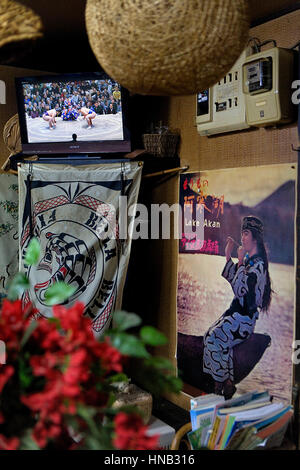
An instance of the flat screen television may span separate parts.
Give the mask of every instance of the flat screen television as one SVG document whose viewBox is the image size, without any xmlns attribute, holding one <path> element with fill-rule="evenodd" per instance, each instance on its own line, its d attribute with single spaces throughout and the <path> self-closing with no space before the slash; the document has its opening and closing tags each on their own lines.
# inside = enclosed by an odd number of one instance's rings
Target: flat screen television
<svg viewBox="0 0 300 470">
<path fill-rule="evenodd" d="M 102 154 L 131 152 L 131 145 L 128 118 L 129 92 L 103 72 L 88 73 L 25 77 L 16 77 L 16 85 L 22 147 L 23 154 Z"/>
</svg>

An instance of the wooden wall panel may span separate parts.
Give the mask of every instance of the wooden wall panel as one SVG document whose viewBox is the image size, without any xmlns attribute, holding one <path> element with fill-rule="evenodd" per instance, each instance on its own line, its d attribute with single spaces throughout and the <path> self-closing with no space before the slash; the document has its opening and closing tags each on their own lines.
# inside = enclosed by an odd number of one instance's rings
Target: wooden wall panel
<svg viewBox="0 0 300 470">
<path fill-rule="evenodd" d="M 196 103 L 194 95 L 186 97 L 174 97 L 169 100 L 169 113 L 168 118 L 171 127 L 179 128 L 181 132 L 181 141 L 180 156 L 183 165 L 189 164 L 191 170 L 204 169 L 223 168 L 260 164 L 292 162 L 296 161 L 296 156 L 291 147 L 292 142 L 296 147 L 298 141 L 296 123 L 281 128 L 257 129 L 209 137 L 202 137 L 197 133 L 197 129 L 194 124 Z M 256 36 L 262 41 L 269 39 L 276 39 L 278 47 L 291 47 L 300 40 L 299 25 L 300 17 L 300 9 L 290 14 L 251 29 L 251 36 Z"/>
</svg>

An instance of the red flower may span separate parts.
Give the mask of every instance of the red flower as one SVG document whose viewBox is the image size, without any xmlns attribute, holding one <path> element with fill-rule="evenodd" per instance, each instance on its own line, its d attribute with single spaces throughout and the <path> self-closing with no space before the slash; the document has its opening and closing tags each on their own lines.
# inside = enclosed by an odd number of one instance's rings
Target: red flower
<svg viewBox="0 0 300 470">
<path fill-rule="evenodd" d="M 65 331 L 69 330 L 76 334 L 85 333 L 89 333 L 90 336 L 92 336 L 91 321 L 88 317 L 84 317 L 84 311 L 85 307 L 83 303 L 77 301 L 72 307 L 68 309 L 60 305 L 53 306 L 53 313 L 54 317 L 59 319 L 61 326 Z"/>
<path fill-rule="evenodd" d="M 32 335 L 37 344 L 44 349 L 48 351 L 56 351 L 60 349 L 61 345 L 64 340 L 62 335 L 59 331 L 56 324 L 54 322 L 50 321 L 46 318 L 40 318 L 36 321 L 38 321 L 38 328 L 35 329 Z"/>
<path fill-rule="evenodd" d="M 6 299 L 3 302 L 1 312 L 1 323 L 5 323 L 10 326 L 11 331 L 19 331 L 24 329 L 25 324 L 24 313 L 22 307 L 22 300 L 17 300 L 12 302 Z"/>
<path fill-rule="evenodd" d="M 99 358 L 104 369 L 107 373 L 114 372 L 112 371 L 118 372 L 122 372 L 123 368 L 122 363 L 122 356 L 120 352 L 109 344 L 110 341 L 108 337 L 106 337 L 104 342 L 100 343 L 98 342 L 96 349 L 96 353 Z"/>
<path fill-rule="evenodd" d="M 26 316 L 22 308 L 22 304 L 21 300 L 17 300 L 13 302 L 8 301 L 6 298 L 3 302 L 0 315 L 0 339 L 5 342 L 7 351 L 13 352 L 14 353 L 19 350 L 20 346 L 20 341 L 28 325 L 30 320 Z"/>
<path fill-rule="evenodd" d="M 73 353 L 70 358 L 69 364 L 63 378 L 64 383 L 63 392 L 64 396 L 73 397 L 80 394 L 80 385 L 88 381 L 89 377 L 89 372 L 91 364 L 91 359 L 86 351 L 82 348 Z"/>
<path fill-rule="evenodd" d="M 0 393 L 1 393 L 5 385 L 8 381 L 13 375 L 14 373 L 14 369 L 12 366 L 8 365 L 2 365 L 0 369 Z"/>
<path fill-rule="evenodd" d="M 33 330 L 24 347 L 20 352 L 21 341 L 30 323 L 28 312 L 22 311 L 21 301 L 12 302 L 4 301 L 0 319 L 0 336 L 5 342 L 9 360 L 9 365 L 0 366 L 0 394 L 8 381 L 13 384 L 15 369 L 15 362 L 20 365 L 22 373 L 26 374 L 29 369 L 29 381 L 24 375 L 22 383 L 26 386 L 26 396 L 21 395 L 23 388 L 19 390 L 18 400 L 23 403 L 36 421 L 31 435 L 41 448 L 45 447 L 50 439 L 56 443 L 69 433 L 66 424 L 70 415 L 76 420 L 79 434 L 84 435 L 88 430 L 87 422 L 76 412 L 80 406 L 92 407 L 96 409 L 95 421 L 101 425 L 110 396 L 107 378 L 108 374 L 122 372 L 124 358 L 119 351 L 112 346 L 108 337 L 100 343 L 94 336 L 90 319 L 84 316 L 84 304 L 77 303 L 69 309 L 57 305 L 53 309 L 54 319 L 41 318 L 37 319 L 37 327 Z M 114 443 L 117 448 L 126 450 L 155 449 L 157 445 L 157 436 L 149 437 L 145 426 L 139 416 L 119 413 L 115 419 L 115 430 Z M 0 433 L 0 449 L 8 449 L 19 448 L 19 439 L 12 437 L 8 438 Z M 0 424 L 5 426 L 0 403 Z M 35 379 L 31 381 L 31 372 Z"/>
<path fill-rule="evenodd" d="M 34 429 L 33 432 L 32 436 L 33 438 L 39 446 L 40 448 L 44 448 L 47 444 L 49 439 L 54 439 L 59 437 L 62 433 L 62 428 L 60 425 L 54 424 L 50 422 L 46 422 L 42 420 L 39 420 Z"/>
<path fill-rule="evenodd" d="M 53 374 L 57 375 L 55 371 L 55 367 L 60 364 L 64 360 L 59 355 L 51 352 L 46 351 L 43 356 L 32 356 L 30 359 L 30 364 L 32 368 L 33 374 L 36 376 L 44 376 L 50 379 L 53 377 Z"/>
<path fill-rule="evenodd" d="M 20 442 L 18 438 L 14 437 L 10 438 L 6 438 L 4 435 L 0 434 L 0 450 L 17 450 L 19 446 Z"/>
<path fill-rule="evenodd" d="M 151 436 L 151 437 L 147 435 L 147 426 L 145 426 L 140 416 L 133 414 L 129 415 L 121 411 L 115 418 L 114 422 L 115 426 L 115 436 L 113 442 L 114 446 L 120 450 L 154 450 L 158 448 L 158 435 Z"/>
</svg>

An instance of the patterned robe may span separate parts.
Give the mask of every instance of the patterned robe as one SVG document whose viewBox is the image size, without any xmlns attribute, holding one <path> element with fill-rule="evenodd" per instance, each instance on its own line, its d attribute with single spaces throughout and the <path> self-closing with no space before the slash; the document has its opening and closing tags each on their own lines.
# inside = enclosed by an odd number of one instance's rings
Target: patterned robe
<svg viewBox="0 0 300 470">
<path fill-rule="evenodd" d="M 234 381 L 233 358 L 233 347 L 245 340 L 253 333 L 259 315 L 258 308 L 262 307 L 263 296 L 266 283 L 266 272 L 263 261 L 259 256 L 255 255 L 246 261 L 245 265 L 238 266 L 231 259 L 226 263 L 222 275 L 230 283 L 234 293 L 234 298 L 228 310 L 209 328 L 204 337 L 203 371 L 211 375 L 215 381 L 222 382 L 228 379 Z"/>
</svg>

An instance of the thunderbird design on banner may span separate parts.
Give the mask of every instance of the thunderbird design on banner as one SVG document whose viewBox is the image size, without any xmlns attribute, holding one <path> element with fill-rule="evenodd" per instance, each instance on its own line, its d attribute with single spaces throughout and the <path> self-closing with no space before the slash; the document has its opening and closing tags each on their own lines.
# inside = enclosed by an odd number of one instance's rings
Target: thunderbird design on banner
<svg viewBox="0 0 300 470">
<path fill-rule="evenodd" d="M 53 311 L 46 303 L 45 292 L 54 282 L 62 281 L 74 287 L 74 293 L 64 305 L 70 306 L 76 301 L 82 301 L 86 307 L 85 312 L 92 320 L 94 333 L 99 334 L 108 328 L 113 310 L 121 307 L 122 295 L 131 247 L 131 238 L 128 228 L 134 215 L 123 217 L 127 224 L 122 233 L 127 235 L 121 238 L 119 225 L 120 213 L 120 195 L 125 196 L 129 207 L 136 204 L 140 183 L 141 169 L 137 163 L 127 162 L 122 164 L 108 164 L 70 167 L 36 164 L 32 165 L 22 164 L 19 171 L 20 200 L 20 270 L 25 271 L 30 281 L 31 287 L 22 298 L 24 303 L 33 302 L 40 315 L 50 317 Z M 41 258 L 36 266 L 24 266 L 24 259 L 29 242 L 33 236 L 39 240 L 41 247 Z"/>
</svg>

